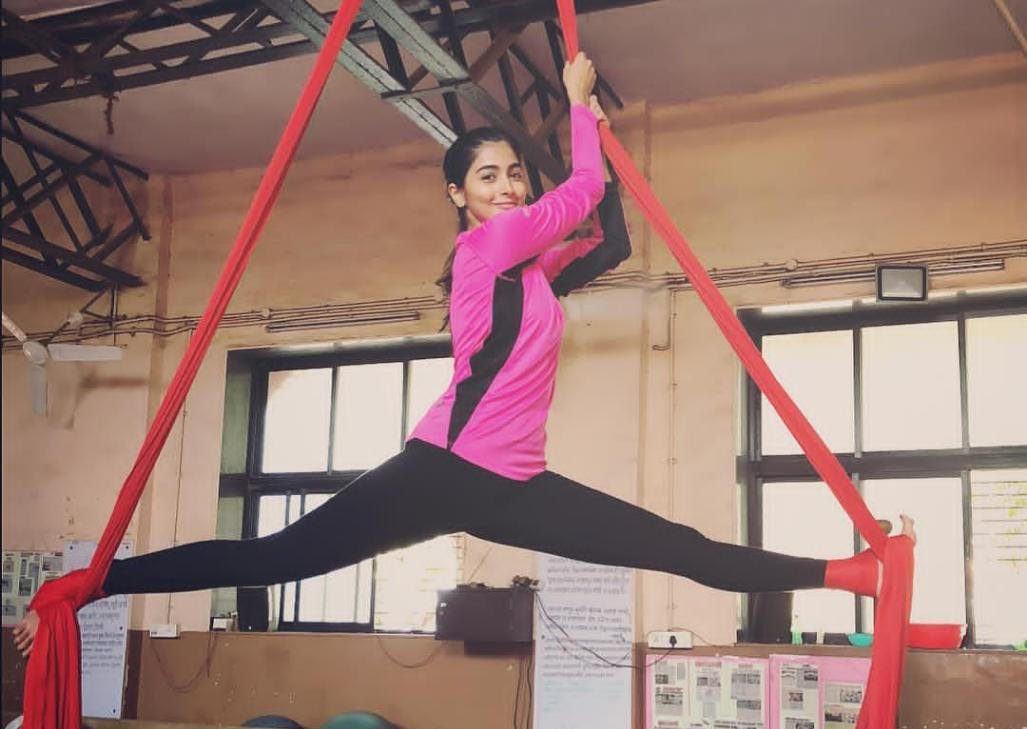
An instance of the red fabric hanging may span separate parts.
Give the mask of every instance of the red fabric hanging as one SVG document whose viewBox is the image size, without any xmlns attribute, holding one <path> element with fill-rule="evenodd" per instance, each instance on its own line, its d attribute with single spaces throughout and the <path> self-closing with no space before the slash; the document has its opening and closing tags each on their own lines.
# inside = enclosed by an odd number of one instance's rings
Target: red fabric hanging
<svg viewBox="0 0 1027 729">
<path fill-rule="evenodd" d="M 171 382 L 133 466 L 120 491 L 110 519 L 84 577 L 56 588 L 57 582 L 44 585 L 30 606 L 39 613 L 40 623 L 27 669 L 24 696 L 24 728 L 29 729 L 79 729 L 81 722 L 80 650 L 76 611 L 98 593 L 137 506 L 140 497 L 205 354 L 244 271 L 250 255 L 263 228 L 328 77 L 361 4 L 361 0 L 342 0 L 313 68 L 252 201 L 235 242 L 190 344 Z"/>
<path fill-rule="evenodd" d="M 239 234 L 196 331 L 172 381 L 115 504 L 114 511 L 86 573 L 78 580 L 41 590 L 31 604 L 41 618 L 26 675 L 23 725 L 28 729 L 79 729 L 81 720 L 79 634 L 74 612 L 98 593 L 146 483 L 271 210 L 292 159 L 332 67 L 360 5 L 360 0 L 342 0 L 317 61 L 254 197 Z M 859 725 L 861 729 L 885 729 L 893 725 L 903 662 L 912 580 L 912 543 L 903 537 L 886 540 L 836 459 L 778 383 L 746 333 L 626 153 L 608 129 L 601 130 L 604 147 L 620 177 L 665 240 L 734 349 L 872 548 L 885 562 L 884 585 L 877 612 L 878 634 L 874 647 L 870 684 Z M 569 56 L 576 55 L 578 48 L 573 0 L 557 0 Z"/>
<path fill-rule="evenodd" d="M 752 378 L 777 411 L 816 471 L 832 491 L 863 537 L 883 564 L 883 583 L 877 606 L 871 674 L 857 729 L 892 729 L 895 724 L 910 611 L 913 563 L 912 541 L 904 537 L 886 538 L 841 465 L 775 377 L 746 331 L 656 197 L 626 151 L 607 126 L 600 129 L 604 149 L 622 183 L 629 190 L 649 222 L 666 242 L 696 291 Z M 579 50 L 574 0 L 556 0 L 568 58 L 574 58 Z"/>
</svg>

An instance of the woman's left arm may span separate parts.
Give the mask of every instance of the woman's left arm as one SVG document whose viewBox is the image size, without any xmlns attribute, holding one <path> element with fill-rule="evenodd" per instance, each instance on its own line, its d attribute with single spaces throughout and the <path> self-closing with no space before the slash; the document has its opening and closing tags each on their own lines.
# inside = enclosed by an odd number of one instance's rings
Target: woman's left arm
<svg viewBox="0 0 1027 729">
<path fill-rule="evenodd" d="M 606 183 L 604 195 L 597 207 L 598 219 L 594 225 L 592 236 L 555 246 L 542 254 L 540 263 L 550 281 L 553 292 L 558 296 L 563 296 L 590 283 L 601 275 L 613 269 L 631 255 L 631 245 L 617 183 L 612 181 Z"/>
</svg>

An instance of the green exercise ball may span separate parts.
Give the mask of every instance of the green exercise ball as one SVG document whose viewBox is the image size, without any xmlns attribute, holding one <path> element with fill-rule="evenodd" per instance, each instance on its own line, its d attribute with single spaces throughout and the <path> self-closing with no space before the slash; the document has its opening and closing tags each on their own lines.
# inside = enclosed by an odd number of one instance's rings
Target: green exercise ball
<svg viewBox="0 0 1027 729">
<path fill-rule="evenodd" d="M 249 727 L 267 729 L 303 729 L 302 725 L 295 721 L 286 717 L 278 715 L 263 715 L 246 720 L 242 725 L 244 727 Z"/>
<path fill-rule="evenodd" d="M 323 724 L 322 729 L 397 729 L 393 724 L 376 714 L 358 711 L 336 715 L 330 718 Z"/>
</svg>

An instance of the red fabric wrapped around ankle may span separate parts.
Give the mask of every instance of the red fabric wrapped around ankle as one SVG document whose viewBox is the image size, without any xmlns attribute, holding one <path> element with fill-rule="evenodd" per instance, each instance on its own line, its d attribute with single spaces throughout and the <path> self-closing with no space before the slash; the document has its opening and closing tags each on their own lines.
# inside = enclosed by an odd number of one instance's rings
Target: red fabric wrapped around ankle
<svg viewBox="0 0 1027 729">
<path fill-rule="evenodd" d="M 824 581 L 824 587 L 828 588 L 846 590 L 861 595 L 872 597 L 877 597 L 880 563 L 872 550 L 866 550 L 848 559 L 829 560 L 826 567 Z"/>
</svg>

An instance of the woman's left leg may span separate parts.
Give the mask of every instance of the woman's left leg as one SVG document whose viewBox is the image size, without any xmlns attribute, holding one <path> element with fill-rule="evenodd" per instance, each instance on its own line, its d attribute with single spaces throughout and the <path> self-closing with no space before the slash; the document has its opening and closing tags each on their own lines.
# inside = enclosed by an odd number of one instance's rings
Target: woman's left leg
<svg viewBox="0 0 1027 729">
<path fill-rule="evenodd" d="M 587 562 L 655 570 L 680 575 L 714 588 L 737 592 L 779 591 L 823 587 L 827 561 L 792 556 L 711 540 L 693 528 L 669 521 L 653 513 L 554 473 L 547 471 L 520 485 L 509 485 L 486 520 L 474 525 L 469 531 L 476 536 L 495 542 L 549 553 Z"/>
</svg>

